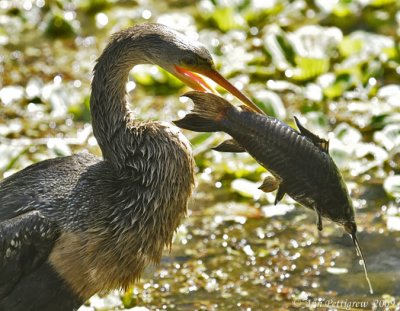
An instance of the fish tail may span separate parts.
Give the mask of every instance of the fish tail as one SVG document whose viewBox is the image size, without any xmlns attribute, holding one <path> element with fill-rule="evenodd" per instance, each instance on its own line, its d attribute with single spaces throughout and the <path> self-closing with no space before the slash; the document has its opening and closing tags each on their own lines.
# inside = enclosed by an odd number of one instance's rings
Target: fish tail
<svg viewBox="0 0 400 311">
<path fill-rule="evenodd" d="M 213 132 L 220 131 L 221 129 L 220 121 L 225 117 L 227 111 L 233 107 L 228 101 L 214 94 L 194 91 L 190 91 L 183 95 L 193 100 L 194 106 L 191 112 L 182 119 L 172 122 L 179 127 L 198 132 Z"/>
</svg>

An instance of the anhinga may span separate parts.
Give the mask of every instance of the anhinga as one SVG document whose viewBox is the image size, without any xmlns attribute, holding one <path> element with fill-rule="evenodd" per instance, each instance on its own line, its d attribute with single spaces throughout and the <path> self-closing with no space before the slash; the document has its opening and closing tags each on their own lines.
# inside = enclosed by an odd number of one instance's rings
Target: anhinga
<svg viewBox="0 0 400 311">
<path fill-rule="evenodd" d="M 185 214 L 194 179 L 194 162 L 189 144 L 176 127 L 164 122 L 138 121 L 127 108 L 125 87 L 129 72 L 136 64 L 156 64 L 167 70 L 195 90 L 208 91 L 212 90 L 199 73 L 210 78 L 237 97 L 254 110 L 259 110 L 252 102 L 226 80 L 215 70 L 211 55 L 203 45 L 159 24 L 141 24 L 115 34 L 95 65 L 91 97 L 91 108 L 93 131 L 102 152 L 103 159 L 87 153 L 51 159 L 34 164 L 3 180 L 0 184 L 0 310 L 74 310 L 95 293 L 121 287 L 125 288 L 138 278 L 148 263 L 159 262 L 164 246 L 171 244 L 173 234 Z"/>
</svg>

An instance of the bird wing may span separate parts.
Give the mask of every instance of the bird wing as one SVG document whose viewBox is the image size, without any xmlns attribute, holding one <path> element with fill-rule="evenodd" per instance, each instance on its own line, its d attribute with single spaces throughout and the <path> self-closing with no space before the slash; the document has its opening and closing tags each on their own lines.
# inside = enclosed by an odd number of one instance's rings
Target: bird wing
<svg viewBox="0 0 400 311">
<path fill-rule="evenodd" d="M 60 233 L 59 227 L 41 215 L 40 211 L 31 211 L 0 223 L 0 301 L 10 293 L 19 280 L 39 267 L 48 257 Z"/>
<path fill-rule="evenodd" d="M 13 218 L 28 212 L 37 210 L 42 211 L 42 215 L 49 215 L 44 211 L 47 209 L 57 210 L 62 213 L 63 204 L 67 198 L 66 196 L 72 191 L 81 175 L 91 165 L 96 163 L 100 160 L 91 154 L 82 153 L 71 156 L 54 158 L 33 164 L 18 172 L 0 181 L 0 222 Z"/>
<path fill-rule="evenodd" d="M 57 172 L 57 166 L 59 166 L 68 160 L 68 157 L 60 157 L 39 162 L 31 165 L 5 179 L 0 182 L 0 222 L 10 219 L 27 212 L 35 210 L 46 204 L 45 196 L 44 194 L 49 190 L 45 188 L 47 184 L 41 182 L 46 179 L 48 185 L 52 181 L 45 175 L 49 172 Z"/>
</svg>

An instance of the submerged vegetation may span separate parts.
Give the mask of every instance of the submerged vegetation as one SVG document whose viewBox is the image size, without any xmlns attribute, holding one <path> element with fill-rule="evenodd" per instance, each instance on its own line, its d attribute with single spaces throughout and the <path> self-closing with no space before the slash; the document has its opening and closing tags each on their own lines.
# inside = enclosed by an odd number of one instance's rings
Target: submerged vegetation
<svg viewBox="0 0 400 311">
<path fill-rule="evenodd" d="M 209 149 L 227 138 L 222 134 L 183 132 L 192 142 L 198 168 L 196 193 L 191 201 L 189 216 L 181 226 L 170 252 L 166 252 L 161 264 L 148 270 L 140 282 L 124 293 L 115 292 L 103 297 L 94 296 L 82 310 L 110 310 L 144 306 L 150 309 L 208 310 L 227 309 L 258 310 L 268 306 L 277 309 L 307 309 L 318 306 L 339 308 L 339 302 L 348 302 L 341 308 L 396 310 L 400 308 L 400 149 L 400 4 L 395 0 L 261 1 L 239 0 L 166 1 L 82 0 L 56 1 L 34 0 L 0 0 L 0 174 L 3 178 L 37 161 L 84 151 L 101 154 L 91 131 L 89 105 L 91 70 L 109 35 L 117 30 L 142 22 L 164 23 L 202 42 L 210 49 L 221 72 L 255 101 L 265 112 L 294 126 L 293 116 L 297 116 L 307 128 L 330 141 L 330 153 L 340 169 L 353 198 L 362 246 L 375 294 L 370 294 L 350 238 L 337 226 L 325 220 L 322 233 L 317 232 L 315 215 L 286 196 L 280 204 L 274 206 L 275 193 L 265 194 L 257 189 L 267 172 L 246 154 L 221 154 Z M 178 80 L 155 66 L 140 66 L 132 70 L 126 89 L 135 105 L 130 108 L 142 119 L 175 120 L 184 115 L 190 103 L 188 99 L 178 97 L 186 91 Z"/>
</svg>

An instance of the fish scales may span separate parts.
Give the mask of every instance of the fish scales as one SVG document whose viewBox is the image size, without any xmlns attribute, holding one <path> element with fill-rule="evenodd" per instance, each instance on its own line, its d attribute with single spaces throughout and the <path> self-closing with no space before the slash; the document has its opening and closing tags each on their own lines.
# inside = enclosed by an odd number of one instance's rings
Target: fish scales
<svg viewBox="0 0 400 311">
<path fill-rule="evenodd" d="M 268 169 L 277 180 L 279 185 L 275 203 L 279 202 L 285 193 L 306 207 L 318 212 L 320 224 L 320 216 L 324 216 L 342 225 L 354 223 L 354 210 L 347 189 L 337 168 L 327 151 L 328 142 L 320 138 L 306 129 L 295 119 L 299 132 L 274 117 L 257 114 L 246 109 L 238 109 L 225 100 L 213 94 L 202 94 L 198 92 L 190 92 L 188 96 L 195 102 L 193 113 L 189 114 L 183 119 L 175 122 L 178 126 L 197 131 L 224 131 L 233 137 L 235 148 L 245 150 L 264 167 Z"/>
<path fill-rule="evenodd" d="M 278 189 L 275 204 L 279 202 L 286 193 L 304 206 L 317 212 L 318 220 L 318 229 L 322 230 L 322 215 L 343 226 L 346 232 L 350 234 L 358 254 L 361 256 L 365 275 L 371 294 L 373 293 L 372 286 L 367 274 L 367 269 L 364 257 L 357 238 L 357 228 L 354 210 L 348 191 L 339 171 L 328 152 L 329 142 L 317 136 L 302 126 L 298 119 L 294 117 L 299 132 L 277 119 L 252 112 L 247 108 L 238 109 L 222 98 L 214 94 L 191 91 L 185 95 L 193 100 L 194 106 L 193 111 L 182 119 L 174 122 L 179 127 L 199 132 L 210 132 L 223 131 L 234 137 L 224 142 L 214 149 L 219 151 L 230 152 L 241 152 L 246 151 L 264 167 L 268 169 L 274 177 L 268 176 L 260 187 L 261 190 L 268 192 Z"/>
<path fill-rule="evenodd" d="M 315 201 L 319 199 L 321 187 L 319 187 L 329 181 L 329 177 L 321 172 L 328 172 L 330 158 L 320 150 L 307 138 L 302 136 L 296 131 L 279 120 L 267 116 L 263 116 L 246 111 L 240 111 L 236 109 L 231 109 L 226 112 L 225 118 L 220 121 L 221 130 L 229 134 L 251 154 L 261 165 L 265 167 L 275 176 L 285 182 L 285 190 L 292 198 L 301 202 L 303 197 L 307 196 Z"/>
</svg>

